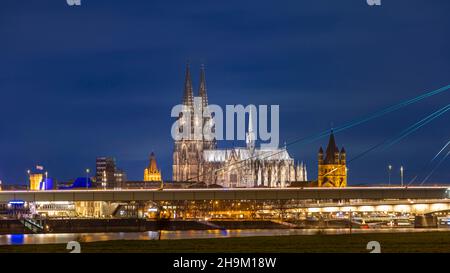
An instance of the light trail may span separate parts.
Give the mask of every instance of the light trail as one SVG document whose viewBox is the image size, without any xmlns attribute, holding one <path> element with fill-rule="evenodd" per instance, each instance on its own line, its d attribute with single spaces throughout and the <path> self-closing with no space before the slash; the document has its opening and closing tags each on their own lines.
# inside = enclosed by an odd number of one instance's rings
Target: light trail
<svg viewBox="0 0 450 273">
<path fill-rule="evenodd" d="M 433 158 L 430 162 L 430 163 L 434 161 L 441 153 L 450 143 L 450 141 L 448 141 L 442 148 Z"/>
<path fill-rule="evenodd" d="M 374 113 L 358 119 L 353 120 L 333 129 L 335 133 L 342 131 L 352 128 L 364 123 L 385 115 L 417 102 L 421 100 L 437 94 L 441 93 L 450 89 L 450 85 L 448 85 L 427 93 L 412 99 L 407 100 L 381 110 Z M 331 130 L 326 130 L 317 134 L 287 142 L 286 147 L 296 143 L 303 144 L 308 144 L 326 136 L 330 135 Z M 450 108 L 450 104 L 445 107 Z M 449 108 L 444 111 L 450 110 Z"/>
<path fill-rule="evenodd" d="M 420 173 L 429 167 L 433 162 L 445 149 L 450 143 L 450 141 L 448 141 L 434 157 L 420 170 Z M 416 175 L 413 180 L 411 180 L 408 184 L 408 186 L 412 184 L 418 177 L 418 175 Z"/>
<path fill-rule="evenodd" d="M 406 100 L 373 113 L 346 123 L 334 129 L 336 133 L 352 128 L 364 123 L 393 112 L 418 102 L 429 97 L 442 93 L 450 89 L 450 85 L 447 85 L 440 88 L 426 93 L 411 99 Z M 296 139 L 285 144 L 286 147 L 294 144 L 298 144 L 302 145 L 311 143 L 317 140 L 327 136 L 331 133 L 331 130 L 326 130 L 317 134 L 302 138 Z M 241 164 L 249 160 L 256 158 L 256 156 L 252 156 L 246 159 L 240 160 L 225 167 L 220 168 L 187 179 L 187 181 L 196 180 L 201 177 L 212 173 L 222 171 L 227 172 L 225 169 L 238 164 Z M 267 152 L 268 155 L 261 158 L 264 159 L 281 153 L 285 151 L 283 150 L 276 152 Z"/>
<path fill-rule="evenodd" d="M 433 113 L 416 123 L 401 132 L 399 137 L 393 140 L 389 143 L 387 145 L 384 149 L 390 148 L 392 146 L 400 141 L 406 137 L 419 129 L 432 121 L 445 113 L 450 110 L 450 104 Z"/>
<path fill-rule="evenodd" d="M 424 179 L 421 183 L 420 185 L 422 186 L 432 175 L 440 166 L 447 158 L 450 154 L 450 151 L 447 152 L 447 153 L 438 163 Z"/>
<path fill-rule="evenodd" d="M 418 177 L 418 175 L 417 175 L 406 185 L 408 186 L 413 183 L 415 182 L 415 181 Z"/>
<path fill-rule="evenodd" d="M 374 150 L 381 146 L 386 145 L 384 149 L 388 148 L 397 143 L 402 139 L 403 139 L 407 136 L 416 131 L 420 128 L 432 121 L 446 112 L 450 110 L 450 104 L 436 111 L 424 118 L 410 126 L 395 136 L 396 137 L 386 139 L 378 143 L 349 160 L 348 163 L 357 160 Z"/>
</svg>

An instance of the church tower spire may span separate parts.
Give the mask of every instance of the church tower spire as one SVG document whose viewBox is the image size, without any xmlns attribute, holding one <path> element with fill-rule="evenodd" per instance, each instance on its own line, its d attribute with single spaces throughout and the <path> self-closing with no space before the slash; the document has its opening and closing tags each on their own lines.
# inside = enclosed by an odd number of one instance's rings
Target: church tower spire
<svg viewBox="0 0 450 273">
<path fill-rule="evenodd" d="M 156 158 L 154 153 L 152 152 L 149 158 L 149 164 L 147 168 L 145 168 L 144 173 L 144 181 L 161 181 L 161 174 L 157 167 Z"/>
<path fill-rule="evenodd" d="M 336 154 L 339 155 L 339 150 L 336 144 L 333 130 L 332 128 L 331 131 L 328 144 L 327 147 L 325 157 L 325 163 L 328 164 L 333 164 L 338 163 L 336 159 Z"/>
<path fill-rule="evenodd" d="M 205 67 L 204 63 L 203 65 L 202 63 L 200 70 L 200 75 L 199 94 L 200 98 L 201 96 L 202 102 L 202 106 L 204 107 L 208 106 L 208 101 L 206 84 Z"/>
<path fill-rule="evenodd" d="M 190 69 L 190 65 L 187 61 L 186 68 L 185 78 L 184 89 L 183 104 L 187 106 L 193 106 L 193 102 L 194 98 L 193 93 L 193 87 L 192 83 Z"/>
<path fill-rule="evenodd" d="M 323 150 L 324 149 L 320 148 L 318 158 L 318 187 L 347 187 L 346 157 L 344 148 L 340 152 L 336 143 L 334 133 L 332 129 L 331 131 L 327 147 L 325 153 L 325 159 L 324 157 Z"/>
<path fill-rule="evenodd" d="M 246 136 L 246 141 L 247 147 L 250 151 L 252 155 L 253 154 L 255 147 L 255 134 L 253 130 L 253 123 L 252 116 L 252 112 L 250 109 L 249 114 L 249 121 L 248 132 Z"/>
</svg>

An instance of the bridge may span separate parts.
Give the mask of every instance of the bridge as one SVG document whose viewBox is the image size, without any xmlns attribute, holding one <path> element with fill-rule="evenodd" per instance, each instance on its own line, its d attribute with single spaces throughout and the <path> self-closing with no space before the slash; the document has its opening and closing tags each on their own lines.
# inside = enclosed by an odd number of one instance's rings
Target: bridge
<svg viewBox="0 0 450 273">
<path fill-rule="evenodd" d="M 110 190 L 94 189 L 31 191 L 0 191 L 0 202 L 8 202 L 12 200 L 22 200 L 28 202 L 33 202 L 46 201 L 50 202 L 59 201 L 132 201 L 178 201 L 185 200 L 190 201 L 213 200 L 324 200 L 335 200 L 358 199 L 380 200 L 393 199 L 445 199 L 450 198 L 450 187 L 436 186 L 431 186 L 427 187 L 357 187 L 335 188 L 231 188 L 209 189 L 166 189 L 162 190 L 154 189 L 118 189 Z"/>
</svg>

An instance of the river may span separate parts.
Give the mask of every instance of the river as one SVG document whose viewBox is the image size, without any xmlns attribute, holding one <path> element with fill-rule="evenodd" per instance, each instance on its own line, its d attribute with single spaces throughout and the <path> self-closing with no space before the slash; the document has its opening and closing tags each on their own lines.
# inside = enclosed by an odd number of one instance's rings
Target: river
<svg viewBox="0 0 450 273">
<path fill-rule="evenodd" d="M 159 240 L 195 239 L 218 238 L 240 237 L 263 236 L 277 236 L 300 235 L 311 235 L 324 234 L 331 235 L 350 234 L 350 229 L 341 229 L 250 229 L 216 230 L 194 230 L 170 231 L 124 232 L 102 233 L 64 233 L 42 234 L 20 234 L 0 235 L 0 245 L 46 244 L 64 244 L 70 241 L 89 242 L 116 240 Z M 352 233 L 356 234 L 365 233 L 387 233 L 410 232 L 427 232 L 436 231 L 449 232 L 450 229 L 446 228 L 414 229 L 416 228 L 380 228 L 376 229 L 352 229 Z"/>
</svg>

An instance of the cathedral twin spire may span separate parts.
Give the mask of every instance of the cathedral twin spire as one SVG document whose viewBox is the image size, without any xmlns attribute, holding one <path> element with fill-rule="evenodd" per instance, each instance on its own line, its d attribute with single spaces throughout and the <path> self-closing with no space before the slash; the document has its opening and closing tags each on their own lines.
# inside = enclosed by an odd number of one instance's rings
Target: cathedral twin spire
<svg viewBox="0 0 450 273">
<path fill-rule="evenodd" d="M 200 80 L 199 91 L 199 95 L 202 99 L 202 106 L 207 108 L 208 104 L 207 91 L 206 84 L 205 67 L 202 63 L 200 71 Z"/>
<path fill-rule="evenodd" d="M 185 81 L 184 88 L 183 104 L 187 106 L 191 106 L 191 108 L 194 104 L 194 100 L 193 87 L 190 70 L 190 65 L 188 62 L 186 65 Z M 199 89 L 198 93 L 202 100 L 202 106 L 205 107 L 208 105 L 207 91 L 206 84 L 205 67 L 202 63 L 200 71 L 200 82 Z"/>
<path fill-rule="evenodd" d="M 190 71 L 189 62 L 186 66 L 186 70 L 184 87 L 184 91 L 183 104 L 187 106 L 192 106 L 193 104 L 194 99 L 193 92 L 193 88 Z"/>
<path fill-rule="evenodd" d="M 213 126 L 211 113 L 209 113 L 205 70 L 205 66 L 202 64 L 200 68 L 200 80 L 198 92 L 198 96 L 194 96 L 192 79 L 191 78 L 190 64 L 187 62 L 186 67 L 183 98 L 184 111 L 189 112 L 189 115 L 182 115 L 180 116 L 182 124 L 188 124 L 188 128 L 183 125 L 181 130 L 186 129 L 189 131 L 189 135 L 185 140 L 204 140 L 208 147 L 214 147 L 214 144 L 208 143 L 212 141 L 205 140 L 205 136 L 203 132 L 203 129 L 205 125 L 211 126 L 213 132 L 215 130 Z"/>
</svg>

